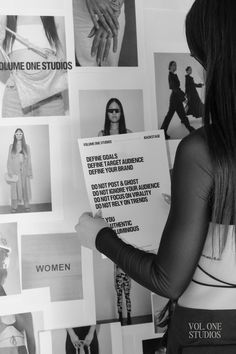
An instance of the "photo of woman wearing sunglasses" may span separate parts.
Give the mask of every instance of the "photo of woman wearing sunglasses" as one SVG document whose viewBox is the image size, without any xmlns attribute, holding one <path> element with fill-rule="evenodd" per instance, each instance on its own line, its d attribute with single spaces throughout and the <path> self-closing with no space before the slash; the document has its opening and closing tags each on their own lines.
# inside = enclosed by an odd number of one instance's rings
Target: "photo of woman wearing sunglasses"
<svg viewBox="0 0 236 354">
<path fill-rule="evenodd" d="M 132 133 L 131 129 L 126 128 L 126 124 L 125 119 L 123 107 L 120 101 L 116 98 L 112 98 L 107 102 L 106 109 L 105 118 L 104 129 L 100 131 L 99 130 L 98 136 L 103 136 L 121 134 Z"/>
</svg>

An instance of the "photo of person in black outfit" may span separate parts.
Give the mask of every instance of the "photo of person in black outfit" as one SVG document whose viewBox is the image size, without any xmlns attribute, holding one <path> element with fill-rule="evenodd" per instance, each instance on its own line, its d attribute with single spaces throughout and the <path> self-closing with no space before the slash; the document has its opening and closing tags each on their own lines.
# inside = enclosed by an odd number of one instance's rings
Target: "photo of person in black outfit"
<svg viewBox="0 0 236 354">
<path fill-rule="evenodd" d="M 172 92 L 171 92 L 168 111 L 161 126 L 161 129 L 164 129 L 166 139 L 170 139 L 170 137 L 167 133 L 168 128 L 171 121 L 173 117 L 175 112 L 177 113 L 181 121 L 189 132 L 195 130 L 190 124 L 187 116 L 186 116 L 184 108 L 183 103 L 185 100 L 185 96 L 184 92 L 180 89 L 180 82 L 177 74 L 175 74 L 175 73 L 177 69 L 177 63 L 174 61 L 170 61 L 169 66 L 169 73 L 168 77 L 169 87 Z"/>
<path fill-rule="evenodd" d="M 79 350 L 83 348 L 85 354 L 99 354 L 99 346 L 96 329 L 96 325 L 91 325 L 93 326 L 88 326 L 72 328 L 67 328 L 66 349 L 66 354 L 77 354 Z"/>
<path fill-rule="evenodd" d="M 196 118 L 199 118 L 203 116 L 204 106 L 200 98 L 198 93 L 197 88 L 201 88 L 205 85 L 202 83 L 198 83 L 198 84 L 194 82 L 194 78 L 191 76 L 192 72 L 192 68 L 193 67 L 189 66 L 186 68 L 185 83 L 185 93 L 187 100 L 186 111 L 185 109 L 186 115 L 191 115 Z"/>
</svg>

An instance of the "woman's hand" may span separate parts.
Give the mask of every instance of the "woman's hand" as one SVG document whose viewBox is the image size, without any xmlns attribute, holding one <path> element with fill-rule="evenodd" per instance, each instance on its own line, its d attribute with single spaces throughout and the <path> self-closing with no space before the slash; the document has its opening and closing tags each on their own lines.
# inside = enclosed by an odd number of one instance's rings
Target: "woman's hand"
<svg viewBox="0 0 236 354">
<path fill-rule="evenodd" d="M 84 346 L 85 346 L 89 347 L 93 339 L 93 334 L 89 333 L 88 333 L 85 338 L 84 341 Z"/>
<path fill-rule="evenodd" d="M 70 339 L 72 343 L 75 348 L 79 348 L 81 346 L 81 342 L 79 338 L 75 333 L 73 329 L 71 329 L 68 331 L 70 338 Z"/>
<path fill-rule="evenodd" d="M 99 29 L 93 28 L 89 35 L 90 38 L 94 36 L 94 37 L 91 49 L 91 55 L 92 57 L 96 56 L 96 61 L 98 66 L 100 66 L 107 60 L 111 46 L 113 40 L 113 52 L 116 52 L 117 50 L 118 43 L 118 39 L 117 35 L 116 35 L 112 37 L 111 33 L 108 33 L 102 25 L 100 25 Z"/>
<path fill-rule="evenodd" d="M 109 225 L 102 217 L 100 209 L 95 215 L 93 218 L 92 213 L 88 212 L 83 213 L 80 217 L 78 224 L 74 227 L 77 232 L 82 246 L 92 249 L 96 250 L 95 243 L 96 237 L 98 233 L 101 229 L 105 227 L 109 227 Z"/>
<path fill-rule="evenodd" d="M 113 7 L 109 0 L 86 0 L 87 7 L 94 25 L 96 29 L 99 29 L 99 26 L 98 19 L 108 33 L 112 33 L 113 35 L 117 35 L 117 30 L 118 32 L 119 25 L 116 12 Z"/>
</svg>

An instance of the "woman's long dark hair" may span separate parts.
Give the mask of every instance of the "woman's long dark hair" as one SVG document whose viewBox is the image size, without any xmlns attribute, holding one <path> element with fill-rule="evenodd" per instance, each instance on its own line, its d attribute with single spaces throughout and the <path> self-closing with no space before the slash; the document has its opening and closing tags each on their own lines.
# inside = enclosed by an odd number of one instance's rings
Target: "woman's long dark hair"
<svg viewBox="0 0 236 354">
<path fill-rule="evenodd" d="M 214 171 L 214 184 L 212 194 L 212 220 L 214 224 L 219 223 L 227 225 L 231 224 L 236 225 L 236 112 L 236 0 L 196 0 L 187 15 L 186 20 L 186 34 L 187 40 L 191 54 L 201 63 L 206 70 L 206 84 L 204 122 L 209 150 L 212 158 Z"/>
<path fill-rule="evenodd" d="M 114 102 L 118 105 L 120 110 L 119 129 L 119 134 L 126 134 L 127 132 L 125 120 L 123 107 L 120 101 L 116 98 L 112 98 L 107 102 L 106 106 L 105 117 L 104 132 L 104 136 L 109 135 L 110 135 L 110 128 L 111 122 L 108 115 L 108 111 L 110 104 Z"/>
<path fill-rule="evenodd" d="M 25 139 L 24 133 L 22 129 L 21 128 L 17 128 L 14 133 L 14 137 L 12 147 L 11 153 L 14 154 L 18 153 L 17 152 L 17 140 L 15 134 L 19 131 L 23 134 L 22 141 L 22 152 L 26 157 L 28 152 L 27 145 Z"/>
<path fill-rule="evenodd" d="M 60 45 L 60 41 L 58 35 L 55 23 L 54 16 L 40 16 L 44 28 L 45 34 L 51 46 L 55 46 L 57 50 L 58 49 Z M 11 50 L 13 44 L 15 39 L 13 35 L 7 31 L 6 30 L 6 35 L 4 40 L 3 43 L 3 47 L 6 51 Z M 17 28 L 17 16 L 7 16 L 6 26 L 13 31 L 16 32 Z"/>
</svg>

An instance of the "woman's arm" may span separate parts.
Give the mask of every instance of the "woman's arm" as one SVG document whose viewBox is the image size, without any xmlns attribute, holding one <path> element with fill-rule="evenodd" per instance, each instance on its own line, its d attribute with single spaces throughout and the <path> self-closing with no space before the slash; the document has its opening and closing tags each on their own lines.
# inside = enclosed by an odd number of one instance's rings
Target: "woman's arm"
<svg viewBox="0 0 236 354">
<path fill-rule="evenodd" d="M 97 22 L 98 26 L 93 28 L 89 35 L 90 38 L 94 36 L 94 37 L 91 49 L 91 55 L 92 57 L 96 56 L 96 60 L 98 65 L 102 65 L 103 62 L 106 62 L 112 44 L 112 49 L 114 53 L 117 51 L 118 45 L 118 30 L 111 32 L 104 24 L 100 19 Z M 118 22 L 118 18 L 121 12 L 122 7 L 125 0 L 109 0 L 113 10 L 113 15 L 117 20 L 118 27 L 119 26 Z"/>
<path fill-rule="evenodd" d="M 65 30 L 65 26 L 64 17 L 62 16 L 55 16 L 54 19 L 58 35 L 60 43 L 60 46 L 58 50 L 57 51 L 58 56 L 63 60 L 66 60 L 66 43 Z"/>
<path fill-rule="evenodd" d="M 122 242 L 111 229 L 105 228 L 99 232 L 96 241 L 97 248 L 116 263 L 135 280 L 152 291 L 168 298 L 177 299 L 183 292 L 191 280 L 202 251 L 207 233 L 210 219 L 209 206 L 209 196 L 212 186 L 212 168 L 207 149 L 203 141 L 195 133 L 195 136 L 190 136 L 179 144 L 176 155 L 172 178 L 171 199 L 171 206 L 167 222 L 164 229 L 159 249 L 157 255 L 144 252 Z"/>
<path fill-rule="evenodd" d="M 171 206 L 167 222 L 165 226 L 157 255 L 140 250 L 122 241 L 113 230 L 105 226 L 105 222 L 97 217 L 93 219 L 86 216 L 82 217 L 82 225 L 78 225 L 77 229 L 82 238 L 86 235 L 96 233 L 100 229 L 96 238 L 96 246 L 98 250 L 104 254 L 114 262 L 133 279 L 145 287 L 162 296 L 173 299 L 177 299 L 184 291 L 191 280 L 202 252 L 208 229 L 210 219 L 209 202 L 209 196 L 212 186 L 213 176 L 211 163 L 205 141 L 198 132 L 190 135 L 179 144 L 176 154 L 172 177 L 172 181 Z M 87 226 L 83 225 L 84 221 Z"/>
<path fill-rule="evenodd" d="M 7 171 L 9 175 L 12 175 L 13 174 L 12 157 L 12 152 L 11 154 L 12 148 L 12 143 L 9 147 L 8 155 L 7 164 Z"/>
<path fill-rule="evenodd" d="M 117 6 L 115 6 L 115 10 L 113 3 L 114 1 L 108 0 L 86 0 L 86 4 L 91 18 L 96 29 L 100 29 L 99 28 L 101 24 L 105 30 L 109 33 L 113 33 L 111 34 L 116 35 L 119 28 L 119 24 L 117 18 Z M 114 0 L 116 4 L 119 0 Z"/>
<path fill-rule="evenodd" d="M 94 334 L 96 329 L 96 325 L 92 325 L 92 327 L 91 325 L 89 331 L 84 340 L 84 346 L 85 344 L 88 348 L 92 342 L 93 338 L 94 338 Z"/>
<path fill-rule="evenodd" d="M 27 145 L 27 157 L 28 155 L 27 160 L 27 176 L 31 178 L 33 177 L 32 169 L 31 154 L 29 145 Z"/>
<path fill-rule="evenodd" d="M 80 340 L 78 336 L 76 334 L 73 328 L 68 328 L 66 329 L 70 337 L 70 339 L 72 343 L 75 348 L 79 348 L 80 344 Z"/>
</svg>

